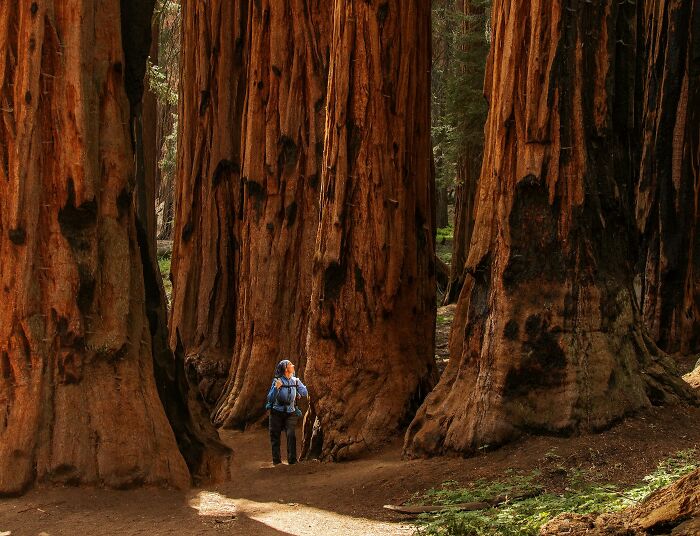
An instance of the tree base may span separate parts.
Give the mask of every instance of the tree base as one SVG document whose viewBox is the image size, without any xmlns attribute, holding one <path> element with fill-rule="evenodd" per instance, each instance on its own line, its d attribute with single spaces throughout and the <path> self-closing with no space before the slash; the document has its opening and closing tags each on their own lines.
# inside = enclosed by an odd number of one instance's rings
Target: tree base
<svg viewBox="0 0 700 536">
<path fill-rule="evenodd" d="M 685 402 L 698 404 L 698 396 L 680 376 L 672 359 L 656 347 L 639 326 L 630 293 L 621 289 L 602 298 L 602 293 L 594 286 L 578 297 L 582 306 L 576 319 L 566 318 L 554 304 L 543 310 L 541 295 L 548 296 L 555 305 L 554 288 L 537 288 L 538 299 L 533 299 L 527 307 L 521 290 L 517 311 L 507 309 L 511 304 L 505 301 L 498 304 L 502 310 L 491 310 L 474 277 L 467 277 L 467 299 L 460 300 L 455 317 L 455 326 L 466 326 L 466 329 L 453 328 L 451 343 L 452 357 L 437 387 L 428 397 L 411 424 L 405 437 L 404 452 L 409 458 L 449 453 L 472 454 L 480 449 L 504 444 L 525 434 L 562 435 L 601 431 L 642 408 Z M 564 293 L 559 289 L 563 311 L 566 303 Z M 487 329 L 491 339 L 483 337 Z"/>
</svg>

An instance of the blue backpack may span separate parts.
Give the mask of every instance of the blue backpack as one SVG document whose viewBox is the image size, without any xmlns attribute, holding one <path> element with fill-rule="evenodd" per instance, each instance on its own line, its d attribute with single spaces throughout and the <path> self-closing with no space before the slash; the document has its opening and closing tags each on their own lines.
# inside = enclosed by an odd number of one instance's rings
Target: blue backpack
<svg viewBox="0 0 700 536">
<path fill-rule="evenodd" d="M 267 398 L 267 401 L 265 407 L 266 410 L 271 410 L 275 402 L 277 402 L 276 397 L 272 395 Z M 297 387 L 296 382 L 292 385 L 287 385 L 283 383 L 282 388 L 287 388 L 289 389 Z M 302 414 L 301 410 L 297 407 L 295 407 L 295 413 L 299 418 Z M 274 381 L 282 379 L 278 377 L 274 377 Z"/>
</svg>

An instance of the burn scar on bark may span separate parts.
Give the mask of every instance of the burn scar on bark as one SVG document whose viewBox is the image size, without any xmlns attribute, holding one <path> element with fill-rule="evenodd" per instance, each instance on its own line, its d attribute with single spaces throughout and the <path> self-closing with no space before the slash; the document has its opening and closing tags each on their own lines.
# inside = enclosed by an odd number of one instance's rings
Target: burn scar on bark
<svg viewBox="0 0 700 536">
<path fill-rule="evenodd" d="M 76 206 L 75 203 L 76 199 L 75 190 L 73 179 L 69 176 L 67 188 L 68 192 L 67 201 L 63 208 L 59 209 L 58 219 L 61 232 L 70 245 L 74 252 L 85 251 L 90 248 L 89 235 L 95 228 L 97 220 L 97 202 L 95 197 Z"/>
</svg>

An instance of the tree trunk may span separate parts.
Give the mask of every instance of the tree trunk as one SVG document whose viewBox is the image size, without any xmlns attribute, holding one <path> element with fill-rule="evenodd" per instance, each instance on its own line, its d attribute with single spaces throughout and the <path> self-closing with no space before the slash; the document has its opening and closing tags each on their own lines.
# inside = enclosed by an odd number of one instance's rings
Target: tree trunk
<svg viewBox="0 0 700 536">
<path fill-rule="evenodd" d="M 473 140 L 470 135 L 466 140 L 458 161 L 455 185 L 455 203 L 453 244 L 450 268 L 450 279 L 444 295 L 443 305 L 448 305 L 457 301 L 465 279 L 465 265 L 469 250 L 469 246 L 474 225 L 474 207 L 477 182 L 483 151 L 483 139 Z M 479 45 L 472 39 L 465 39 L 470 35 L 483 29 L 483 24 L 476 22 L 481 28 L 475 26 L 474 20 L 481 21 L 485 9 L 483 5 L 472 5 L 471 0 L 459 0 L 460 8 L 463 15 L 462 30 L 465 40 L 461 52 L 466 55 L 469 46 L 476 50 L 483 50 L 485 55 L 487 45 L 485 39 L 483 44 Z M 466 77 L 469 73 L 461 73 Z"/>
<path fill-rule="evenodd" d="M 133 74 L 139 70 L 134 43 L 122 42 L 121 13 L 125 27 L 133 22 L 131 17 L 150 17 L 151 4 L 121 5 L 117 0 L 66 0 L 59 2 L 9 2 L 0 7 L 0 80 L 3 120 L 0 129 L 0 274 L 4 298 L 0 303 L 0 493 L 19 493 L 34 482 L 105 485 L 120 488 L 143 484 L 166 484 L 183 487 L 189 483 L 189 474 L 160 401 L 154 378 L 152 346 L 144 302 L 144 285 L 135 218 L 133 156 L 129 132 L 129 96 L 136 95 Z"/>
<path fill-rule="evenodd" d="M 180 5 L 164 0 L 162 12 L 154 20 L 154 35 L 158 34 L 159 44 L 157 51 L 160 70 L 164 75 L 167 94 L 161 95 L 157 108 L 156 139 L 157 143 L 156 178 L 156 227 L 158 240 L 172 241 L 173 235 L 175 193 L 177 125 L 177 104 L 172 94 L 175 87 L 179 87 L 181 41 L 180 37 L 182 22 Z"/>
<path fill-rule="evenodd" d="M 137 176 L 142 173 L 143 177 L 143 196 L 137 194 L 137 199 L 144 201 L 143 205 L 137 205 L 137 217 L 142 224 L 149 241 L 155 248 L 156 242 L 156 231 L 157 225 L 155 209 L 157 190 L 157 180 L 159 147 L 158 132 L 158 105 L 156 93 L 150 90 L 147 69 L 145 73 L 145 82 L 143 91 L 140 117 L 136 128 L 140 123 L 141 143 L 137 143 Z M 152 16 L 150 26 L 150 49 L 148 55 L 151 62 L 157 64 L 158 52 L 158 28 L 156 20 Z M 142 28 L 132 26 L 128 29 L 124 29 L 124 33 L 139 31 L 141 39 L 145 33 Z M 137 192 L 142 184 L 137 183 Z M 138 168 L 139 163 L 142 167 L 142 172 Z M 143 66 L 147 66 L 146 61 Z"/>
<path fill-rule="evenodd" d="M 317 416 L 312 437 L 307 418 L 304 450 L 317 445 L 322 457 L 338 460 L 357 455 L 393 437 L 435 382 L 434 345 L 435 299 L 432 179 L 430 165 L 430 3 L 425 0 L 390 0 L 381 4 L 355 0 L 335 0 L 321 199 L 321 217 L 314 263 L 306 377 L 311 389 L 312 415 Z"/>
<path fill-rule="evenodd" d="M 158 240 L 173 240 L 174 209 L 175 203 L 175 192 L 176 188 L 175 181 L 176 173 L 164 173 L 160 166 L 160 161 L 163 157 L 166 149 L 166 136 L 171 135 L 174 127 L 174 117 L 178 108 L 166 103 L 158 105 L 156 138 L 157 142 L 158 158 L 156 173 L 156 234 Z"/>
<path fill-rule="evenodd" d="M 674 364 L 646 338 L 633 297 L 630 234 L 633 162 L 630 157 L 634 99 L 636 4 L 578 2 L 570 9 L 552 0 L 513 4 L 497 0 L 492 6 L 493 44 L 487 71 L 487 96 L 491 104 L 487 123 L 485 156 L 479 186 L 474 235 L 466 264 L 467 272 L 452 328 L 449 365 L 409 428 L 404 447 L 409 456 L 450 452 L 470 453 L 483 446 L 496 446 L 526 432 L 567 433 L 602 429 L 639 408 L 693 397 L 686 383 L 669 372 Z"/>
<path fill-rule="evenodd" d="M 700 8 L 697 2 L 654 0 L 647 5 L 649 11 L 646 47 L 649 57 L 645 82 L 641 166 L 636 198 L 637 225 L 642 235 L 641 303 L 645 321 L 652 336 L 659 346 L 667 352 L 696 353 L 700 351 L 700 71 L 698 65 L 700 58 Z"/>
<path fill-rule="evenodd" d="M 437 195 L 436 212 L 436 224 L 437 228 L 444 228 L 449 226 L 448 201 L 448 191 L 446 185 L 437 185 L 436 190 Z"/>
<path fill-rule="evenodd" d="M 237 217 L 241 216 L 240 145 L 245 83 L 245 33 L 247 2 L 215 0 L 206 3 L 193 0 L 182 0 L 182 43 L 181 86 L 179 105 L 179 134 L 175 224 L 171 274 L 173 285 L 170 337 L 171 348 L 181 348 L 189 374 L 198 385 L 202 396 L 210 407 L 216 402 L 225 383 L 235 340 L 236 273 L 239 239 Z"/>
<path fill-rule="evenodd" d="M 476 186 L 478 176 L 477 167 L 477 160 L 471 153 L 471 147 L 465 147 L 465 153 L 460 160 L 455 188 L 455 209 L 453 242 L 449 281 L 444 296 L 443 305 L 448 305 L 457 301 L 465 279 L 465 266 L 474 225 L 474 209 Z"/>
<path fill-rule="evenodd" d="M 242 427 L 264 413 L 265 398 L 275 365 L 280 359 L 287 358 L 296 363 L 298 373 L 302 373 L 306 359 L 305 348 L 311 290 L 311 268 L 318 225 L 318 195 L 325 120 L 325 99 L 330 33 L 330 6 L 326 0 L 265 0 L 252 3 L 248 28 L 250 32 L 249 76 L 243 127 L 245 135 L 242 149 L 244 186 L 241 219 L 240 263 L 236 312 L 236 338 L 228 382 L 215 414 L 215 423 L 227 427 Z"/>
</svg>

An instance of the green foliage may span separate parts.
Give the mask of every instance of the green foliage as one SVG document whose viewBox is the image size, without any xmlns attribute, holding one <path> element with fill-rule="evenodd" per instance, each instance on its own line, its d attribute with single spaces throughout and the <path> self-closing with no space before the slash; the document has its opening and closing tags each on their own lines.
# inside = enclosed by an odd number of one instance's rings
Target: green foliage
<svg viewBox="0 0 700 536">
<path fill-rule="evenodd" d="M 161 136 L 160 158 L 158 164 L 164 179 L 161 183 L 172 187 L 176 170 L 176 161 L 178 126 L 178 118 L 177 109 L 179 93 L 181 9 L 179 0 L 157 0 L 154 18 L 158 26 L 158 59 L 149 58 L 148 69 L 148 82 L 150 90 L 154 93 L 158 101 L 158 119 Z"/>
<path fill-rule="evenodd" d="M 167 299 L 169 304 L 171 302 L 172 290 L 172 284 L 170 280 L 171 258 L 171 254 L 169 253 L 158 257 L 158 264 L 161 275 L 163 280 L 164 288 Z"/>
<path fill-rule="evenodd" d="M 497 507 L 474 511 L 448 510 L 432 514 L 422 514 L 417 521 L 416 532 L 422 536 L 536 536 L 543 525 L 557 515 L 566 512 L 575 512 L 579 514 L 613 512 L 638 503 L 655 491 L 671 483 L 700 466 L 697 450 L 688 450 L 679 452 L 670 458 L 661 462 L 654 472 L 644 478 L 643 482 L 626 490 L 612 484 L 586 483 L 578 471 L 572 472 L 566 493 L 560 494 L 547 492 L 528 498 L 512 500 Z M 454 482 L 445 482 L 440 489 L 429 490 L 420 497 L 420 503 L 445 505 L 481 501 L 501 496 L 518 496 L 536 490 L 539 474 L 535 471 L 529 475 L 511 475 L 501 482 L 477 481 L 467 488 L 457 488 Z"/>
<path fill-rule="evenodd" d="M 487 105 L 483 95 L 484 72 L 489 48 L 489 0 L 466 0 L 470 8 L 467 15 L 462 11 L 460 3 L 454 0 L 434 0 L 432 8 L 434 57 L 432 71 L 432 135 L 437 184 L 450 185 L 454 181 L 458 164 L 463 155 L 467 154 L 480 161 L 484 140 L 483 130 L 487 111 Z"/>
<path fill-rule="evenodd" d="M 149 87 L 157 97 L 161 105 L 175 107 L 178 101 L 180 50 L 180 34 L 181 14 L 179 1 L 171 0 L 158 0 L 154 15 L 155 21 L 158 26 L 158 58 L 149 58 L 148 69 L 148 77 Z"/>
<path fill-rule="evenodd" d="M 643 483 L 622 493 L 630 503 L 638 503 L 655 491 L 668 485 L 694 470 L 700 465 L 699 454 L 695 449 L 689 449 L 680 451 L 673 456 L 661 462 L 653 473 L 644 477 Z"/>
<path fill-rule="evenodd" d="M 437 229 L 436 242 L 442 242 L 448 240 L 453 240 L 454 229 L 451 225 L 447 227 Z"/>
<path fill-rule="evenodd" d="M 451 261 L 452 253 L 452 246 L 454 230 L 451 226 L 442 228 L 438 228 L 436 235 L 436 254 L 441 260 L 449 265 Z"/>
<path fill-rule="evenodd" d="M 149 59 L 148 66 L 148 74 L 149 88 L 156 96 L 160 102 L 163 102 L 172 106 L 176 106 L 178 102 L 178 87 L 171 87 L 171 83 L 168 79 L 168 74 L 165 67 L 153 64 Z"/>
</svg>

